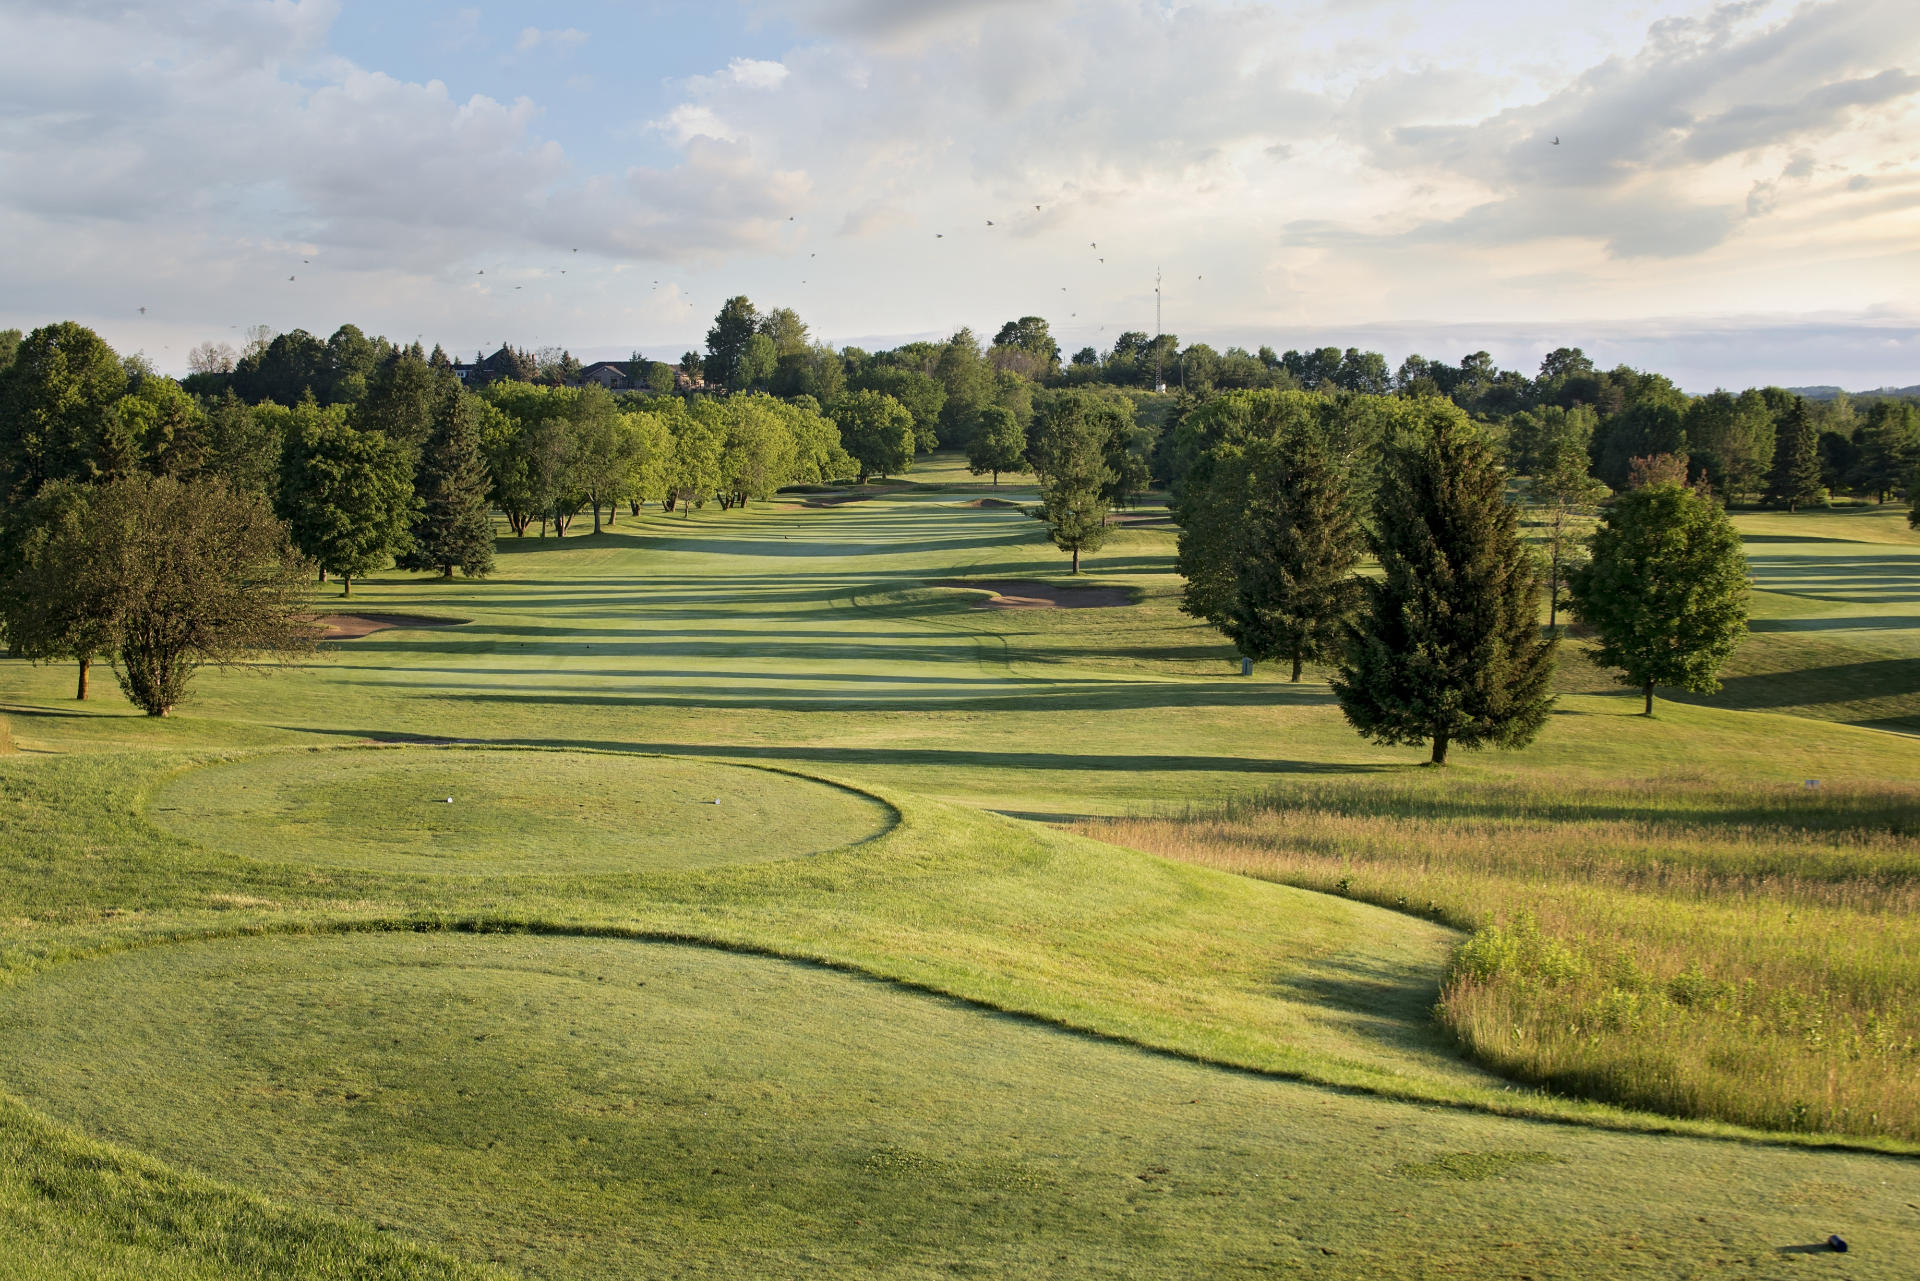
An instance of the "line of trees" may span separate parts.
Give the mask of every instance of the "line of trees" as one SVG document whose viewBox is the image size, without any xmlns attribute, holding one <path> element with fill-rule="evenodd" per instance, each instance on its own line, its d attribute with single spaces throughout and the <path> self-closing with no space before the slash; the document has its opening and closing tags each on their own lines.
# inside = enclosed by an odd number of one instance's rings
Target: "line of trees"
<svg viewBox="0 0 1920 1281">
<path fill-rule="evenodd" d="M 647 501 L 684 512 L 716 502 L 723 511 L 769 497 L 783 486 L 846 479 L 867 467 L 842 448 L 840 426 L 804 396 L 785 401 L 766 395 L 616 397 L 602 388 L 499 380 L 477 393 L 464 387 L 443 355 L 362 338 L 347 326 L 327 343 L 258 334 L 236 370 L 279 377 L 300 358 L 327 398 L 275 382 L 255 404 L 241 398 L 241 376 L 195 393 L 70 322 L 0 337 L 0 629 L 11 652 L 41 661 L 76 660 L 82 699 L 94 659 L 111 658 L 130 698 L 159 715 L 173 707 L 196 666 L 254 652 L 297 651 L 313 639 L 291 604 L 287 583 L 334 577 L 348 595 L 355 579 L 388 567 L 481 577 L 493 569 L 496 509 L 518 536 L 535 524 L 560 536 L 588 509 L 597 533 L 623 503 L 636 515 Z M 160 614 L 160 582 L 183 586 Z M 239 608 L 237 591 L 258 607 Z"/>
<path fill-rule="evenodd" d="M 1558 636 L 1553 599 L 1567 583 L 1573 607 L 1600 638 L 1590 657 L 1644 693 L 1649 716 L 1656 685 L 1706 692 L 1745 630 L 1747 577 L 1740 544 L 1721 506 L 1669 455 L 1636 461 L 1626 494 L 1610 503 L 1576 564 L 1570 531 L 1555 527 L 1539 551 L 1529 545 L 1492 434 L 1445 398 L 1260 391 L 1229 394 L 1186 416 L 1172 442 L 1182 477 L 1174 501 L 1184 610 L 1215 625 L 1250 659 L 1288 662 L 1295 682 L 1308 662 L 1333 664 L 1332 688 L 1348 721 L 1360 734 L 1383 744 L 1429 744 L 1431 764 L 1445 764 L 1450 747 L 1523 746 L 1537 735 L 1552 707 L 1551 682 Z M 1590 423 L 1570 413 L 1548 421 L 1532 445 L 1540 454 L 1535 496 L 1568 507 L 1596 505 L 1605 494 L 1581 463 Z"/>
</svg>

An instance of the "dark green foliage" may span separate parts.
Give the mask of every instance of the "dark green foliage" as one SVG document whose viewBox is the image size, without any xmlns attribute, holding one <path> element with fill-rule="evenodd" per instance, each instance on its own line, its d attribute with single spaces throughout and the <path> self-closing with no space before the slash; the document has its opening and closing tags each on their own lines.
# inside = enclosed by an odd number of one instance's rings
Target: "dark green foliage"
<svg viewBox="0 0 1920 1281">
<path fill-rule="evenodd" d="M 1616 490 L 1627 487 L 1633 459 L 1661 455 L 1681 455 L 1686 452 L 1687 440 L 1684 421 L 1687 404 L 1685 397 L 1669 384 L 1649 388 L 1643 398 L 1608 418 L 1595 435 L 1595 472 L 1601 481 Z"/>
<path fill-rule="evenodd" d="M 450 373 L 436 373 L 416 347 L 397 351 L 379 365 L 367 385 L 363 399 L 355 408 L 349 419 L 358 430 L 377 430 L 396 443 L 417 451 L 435 426 L 435 404 L 440 394 L 439 379 L 452 377 Z"/>
<path fill-rule="evenodd" d="M 1651 485 L 1622 496 L 1611 505 L 1593 539 L 1591 561 L 1573 576 L 1572 589 L 1576 613 L 1599 634 L 1601 645 L 1590 655 L 1595 664 L 1619 670 L 1621 682 L 1643 690 L 1646 714 L 1651 715 L 1656 684 L 1704 694 L 1718 690 L 1717 671 L 1746 634 L 1747 572 L 1738 534 L 1719 506 L 1678 484 Z"/>
<path fill-rule="evenodd" d="M 739 389 L 739 380 L 751 341 L 758 331 L 759 315 L 752 303 L 744 296 L 735 296 L 725 301 L 706 337 L 708 354 L 704 363 L 705 375 L 710 382 L 719 382 L 730 390 Z"/>
<path fill-rule="evenodd" d="M 127 388 L 128 378 L 119 358 L 93 331 L 70 321 L 34 329 L 19 345 L 12 363 L 0 375 L 0 503 L 16 503 L 31 497 L 49 479 L 93 480 L 123 467 L 113 444 L 118 421 L 115 407 Z"/>
<path fill-rule="evenodd" d="M 0 593 L 8 638 L 27 658 L 74 657 L 82 663 L 79 697 L 86 695 L 86 670 L 96 653 L 115 653 L 120 684 L 128 699 L 152 716 L 164 716 L 180 701 L 196 668 L 252 654 L 298 650 L 308 631 L 297 619 L 303 603 L 305 568 L 260 495 L 236 493 L 216 479 L 186 481 L 136 474 L 94 486 L 55 482 L 25 512 L 33 524 L 24 541 L 19 567 Z"/>
<path fill-rule="evenodd" d="M 930 373 L 942 390 L 943 400 L 938 419 L 938 435 L 941 442 L 951 447 L 970 443 L 970 433 L 975 431 L 979 412 L 989 401 L 993 391 L 994 371 L 984 357 L 977 339 L 969 328 L 961 328 L 943 345 Z"/>
<path fill-rule="evenodd" d="M 410 452 L 380 432 L 354 430 L 338 417 L 308 403 L 287 443 L 279 499 L 296 547 L 324 570 L 338 574 L 343 582 L 343 594 L 350 594 L 352 578 L 385 567 L 393 556 L 406 552 L 416 507 Z"/>
<path fill-rule="evenodd" d="M 873 474 L 884 477 L 910 470 L 914 450 L 914 421 L 910 412 L 891 396 L 873 390 L 860 390 L 849 393 L 830 408 L 830 416 L 840 430 L 843 446 L 858 466 L 858 478 L 863 482 Z"/>
<path fill-rule="evenodd" d="M 1025 357 L 1020 372 L 1026 377 L 1039 378 L 1050 375 L 1058 368 L 1060 356 L 1059 344 L 1051 337 L 1049 323 L 1039 316 L 1026 316 L 1004 324 L 995 336 L 992 346 L 999 355 Z"/>
<path fill-rule="evenodd" d="M 1585 405 L 1567 411 L 1551 406 L 1541 411 L 1531 445 L 1534 463 L 1531 496 L 1544 509 L 1548 576 L 1549 627 L 1556 625 L 1562 592 L 1570 573 L 1582 561 L 1575 533 L 1598 502 L 1608 496 L 1608 488 L 1589 474 L 1590 442 L 1596 416 Z"/>
<path fill-rule="evenodd" d="M 1730 498 L 1748 497 L 1762 490 L 1772 459 L 1775 436 L 1773 417 L 1763 397 L 1751 390 L 1736 396 L 1722 390 L 1692 400 L 1685 411 L 1684 430 L 1691 461 L 1717 493 Z"/>
<path fill-rule="evenodd" d="M 204 406 L 203 449 L 202 467 L 206 474 L 221 478 L 231 489 L 272 497 L 277 484 L 283 444 L 270 413 L 259 413 L 243 403 L 230 388 Z"/>
<path fill-rule="evenodd" d="M 1081 553 L 1097 550 L 1108 536 L 1109 488 L 1116 478 L 1108 463 L 1110 443 L 1117 428 L 1123 426 L 1121 411 L 1111 402 L 1088 392 L 1059 392 L 1048 398 L 1036 419 L 1037 436 L 1032 463 L 1040 482 L 1041 505 L 1031 513 L 1045 523 L 1054 545 L 1072 554 L 1072 572 L 1078 574 Z"/>
<path fill-rule="evenodd" d="M 1865 421 L 1854 437 L 1859 450 L 1849 483 L 1859 491 L 1874 495 L 1877 501 L 1885 502 L 1888 496 L 1905 485 L 1910 471 L 1920 464 L 1920 414 L 1911 402 L 1880 401 L 1870 407 Z"/>
<path fill-rule="evenodd" d="M 1027 471 L 1029 467 L 1025 456 L 1027 443 L 1026 433 L 1013 413 L 1001 407 L 989 405 L 979 410 L 968 454 L 968 468 L 974 475 L 991 473 L 995 486 L 1001 472 L 1016 473 Z"/>
<path fill-rule="evenodd" d="M 1488 444 L 1459 410 L 1439 400 L 1418 401 L 1418 430 L 1389 451 L 1376 504 L 1372 546 L 1383 576 L 1364 581 L 1365 603 L 1333 688 L 1349 724 L 1375 742 L 1410 745 L 1431 741 L 1431 763 L 1444 765 L 1450 745 L 1522 747 L 1536 736 L 1550 710 L 1555 638 L 1542 632 L 1538 619 L 1540 584 Z"/>
<path fill-rule="evenodd" d="M 439 569 L 448 578 L 457 566 L 469 577 L 484 577 L 493 567 L 494 530 L 488 495 L 489 478 L 480 447 L 480 402 L 449 375 L 442 378 L 434 410 L 433 426 L 422 450 L 414 487 L 421 506 L 412 526 L 412 545 L 400 562 L 404 568 Z"/>
<path fill-rule="evenodd" d="M 38 662 L 73 660 L 78 664 L 77 699 L 87 699 L 90 668 L 96 657 L 111 651 L 117 637 L 118 603 L 114 587 L 100 561 L 100 550 L 92 523 L 95 514 L 88 487 L 71 481 L 53 481 L 13 514 L 19 532 L 11 570 L 0 582 L 0 635 L 12 655 Z"/>
<path fill-rule="evenodd" d="M 1248 448 L 1250 502 L 1232 557 L 1233 591 L 1223 630 L 1243 655 L 1257 660 L 1282 659 L 1291 662 L 1291 680 L 1299 682 L 1304 661 L 1321 661 L 1337 654 L 1360 594 L 1353 572 L 1361 554 L 1361 533 L 1341 471 L 1316 424 L 1303 424 Z"/>
<path fill-rule="evenodd" d="M 309 642 L 310 630 L 302 621 L 306 568 L 261 496 L 234 492 L 217 480 L 178 482 L 171 478 L 136 476 L 102 487 L 94 499 L 99 556 L 117 602 L 117 675 L 126 698 L 151 716 L 166 716 L 182 697 L 197 668 L 263 654 L 301 652 Z"/>
<path fill-rule="evenodd" d="M 847 385 L 853 389 L 883 393 L 905 407 L 912 417 L 916 448 L 920 452 L 930 452 L 938 446 L 940 417 L 947 395 L 940 383 L 930 376 L 912 369 L 874 363 L 870 363 L 847 379 Z"/>
<path fill-rule="evenodd" d="M 1817 429 L 1804 398 L 1795 397 L 1777 425 L 1773 458 L 1767 493 L 1768 503 L 1792 512 L 1803 506 L 1825 506 L 1828 494 L 1822 482 Z"/>
</svg>

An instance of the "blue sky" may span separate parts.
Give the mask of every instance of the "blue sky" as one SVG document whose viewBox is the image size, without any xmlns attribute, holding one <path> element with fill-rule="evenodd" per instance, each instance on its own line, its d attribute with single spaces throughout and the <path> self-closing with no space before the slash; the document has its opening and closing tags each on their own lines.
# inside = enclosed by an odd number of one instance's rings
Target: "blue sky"
<svg viewBox="0 0 1920 1281">
<path fill-rule="evenodd" d="M 74 318 L 176 370 L 195 342 L 234 340 L 251 324 L 327 332 L 340 323 L 465 351 L 506 341 L 597 356 L 677 356 L 732 293 L 798 309 L 822 340 L 873 346 L 1041 313 L 1070 349 L 1152 326 L 1155 271 L 1164 273 L 1167 330 L 1220 346 L 1354 344 L 1452 359 L 1481 347 L 1522 368 L 1562 343 L 1674 374 L 1686 385 L 1920 383 L 1920 14 L 1888 0 L 1538 4 L 1164 0 L 739 0 L 738 4 L 373 4 L 355 0 L 206 0 L 191 7 L 96 0 L 3 0 L 0 25 L 0 326 Z"/>
</svg>

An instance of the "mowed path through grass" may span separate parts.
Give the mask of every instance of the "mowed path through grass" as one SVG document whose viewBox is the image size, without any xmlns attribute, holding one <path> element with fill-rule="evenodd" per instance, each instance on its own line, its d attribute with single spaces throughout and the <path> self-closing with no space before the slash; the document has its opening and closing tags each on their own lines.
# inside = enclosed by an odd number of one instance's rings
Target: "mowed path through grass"
<svg viewBox="0 0 1920 1281">
<path fill-rule="evenodd" d="M 596 1257 L 592 1239 L 541 1245 L 538 1225 L 490 1240 L 432 1187 L 479 1150 L 409 1133 L 459 1133 L 485 1111 L 454 1093 L 327 1130 L 315 1045 L 339 1042 L 340 1060 L 479 1081 L 493 1071 L 484 1041 L 432 1038 L 461 1017 L 513 1026 L 522 1057 L 567 1065 L 523 1101 L 547 1134 L 562 1134 L 569 1080 L 613 1080 L 629 1006 L 577 1007 L 587 1036 L 499 1004 L 518 972 L 469 949 L 502 946 L 564 969 L 566 949 L 659 948 L 638 940 L 445 938 L 418 964 L 395 962 L 391 934 L 184 944 L 95 961 L 98 950 L 219 933 L 395 926 L 700 939 L 897 980 L 920 995 L 833 973 L 789 1000 L 753 1004 L 748 988 L 779 990 L 790 961 L 734 958 L 735 1023 L 714 1037 L 781 1079 L 770 1041 L 870 1019 L 873 992 L 931 1010 L 928 1036 L 887 1043 L 888 1070 L 963 1099 L 991 1038 L 1061 1121 L 1046 1160 L 1098 1170 L 1129 1147 L 1095 1140 L 1063 1081 L 1109 1073 L 1106 1105 L 1150 1113 L 1174 1073 L 1248 1088 L 1202 1127 L 1151 1130 L 1186 1154 L 1224 1134 L 1264 1135 L 1239 1167 L 1218 1155 L 1192 1159 L 1237 1180 L 1289 1157 L 1313 1215 L 1345 1223 L 1344 1245 L 1268 1228 L 1269 1202 L 1211 1196 L 1192 1233 L 1114 1200 L 1084 1216 L 1031 1188 L 960 1183 L 919 1193 L 927 1232 L 899 1227 L 909 1274 L 953 1206 L 1004 1203 L 1027 1236 L 973 1237 L 969 1257 L 1030 1269 L 1076 1232 L 1118 1245 L 1086 1264 L 1165 1274 L 1237 1267 L 1214 1237 L 1267 1262 L 1313 1260 L 1360 1276 L 1455 1269 L 1573 1271 L 1581 1254 L 1546 1254 L 1555 1232 L 1613 1267 L 1789 1275 L 1796 1247 L 1838 1228 L 1864 1234 L 1853 1276 L 1920 1250 L 1908 1218 L 1910 1162 L 1548 1126 L 1494 1114 L 1526 1110 L 1632 1128 L 1663 1123 L 1519 1092 L 1460 1061 L 1427 1018 L 1455 933 L 1412 916 L 1151 858 L 982 814 L 983 808 L 1044 817 L 1147 811 L 1292 785 L 1392 783 L 1412 772 L 1408 753 L 1369 748 L 1344 729 L 1323 684 L 1236 677 L 1227 646 L 1176 611 L 1168 528 L 1124 529 L 1086 575 L 1139 601 L 1123 608 L 1004 613 L 946 580 L 1062 579 L 1063 561 L 1018 512 L 968 505 L 985 486 L 897 489 L 859 502 L 627 520 L 603 537 L 508 544 L 499 578 L 479 583 L 397 577 L 355 587 L 354 607 L 468 619 L 452 629 L 376 632 L 303 669 L 206 674 L 183 716 L 151 723 L 110 697 L 81 710 L 63 701 L 70 672 L 0 664 L 0 701 L 22 753 L 0 762 L 8 834 L 0 890 L 3 1034 L 24 1070 L 10 1087 L 92 1132 L 107 1122 L 62 1081 L 108 1058 L 62 1054 L 57 1012 L 94 1013 L 85 1035 L 112 1039 L 114 1011 L 151 1006 L 150 1074 L 121 1089 L 215 1099 L 237 1079 L 186 955 L 247 955 L 248 1007 L 268 1011 L 301 988 L 308 946 L 342 977 L 342 1002 L 306 1035 L 283 1019 L 290 1093 L 256 1115 L 337 1146 L 249 1184 L 321 1208 L 308 1191 L 329 1162 L 391 1168 L 423 1198 L 406 1226 L 470 1259 Z M 276 1274 L 450 1275 L 464 1266 L 431 1253 L 387 1257 L 354 1226 L 271 1213 L 184 1173 L 146 1172 L 0 1107 L 0 1185 L 14 1256 L 122 1275 L 132 1240 L 184 1275 L 244 1275 L 272 1237 L 320 1243 Z M 1628 715 L 1630 697 L 1575 692 L 1532 752 L 1462 758 L 1458 778 L 1520 785 L 1725 774 L 1754 787 L 1896 779 L 1914 773 L 1915 741 L 1818 719 L 1671 705 L 1652 723 Z M 885 835 L 836 851 L 813 839 L 758 851 L 751 836 L 818 783 L 719 811 L 761 819 L 723 830 L 714 811 L 668 805 L 674 788 L 715 787 L 725 762 L 768 764 L 878 790 L 904 817 Z M 489 864 L 484 831 L 429 808 L 449 769 L 527 746 L 577 757 L 587 778 L 670 753 L 679 781 L 509 784 L 457 793 L 497 807 L 517 852 Z M 881 1269 L 885 1251 L 832 1255 L 817 1204 L 751 1262 L 686 1244 L 720 1276 L 834 1265 Z M 563 1223 L 572 1150 L 557 1142 L 515 1158 L 530 1222 Z M 721 1113 L 700 1142 L 745 1150 L 801 1115 L 774 1089 L 760 1111 Z M 200 1129 L 201 1161 L 153 1139 L 175 1165 L 238 1179 L 257 1134 Z M 254 771 L 312 783 L 276 787 L 258 813 L 312 838 L 281 841 L 218 781 Z M 460 741 L 462 749 L 387 748 L 405 767 L 373 779 L 330 772 L 397 740 Z M 982 1148 L 963 1108 L 919 1103 L 953 1153 Z M 766 1228 L 771 1182 L 718 1217 L 743 1239 Z M 439 996 L 375 1008 L 343 994 L 386 987 L 406 972 Z M 1148 1053 L 1139 1046 L 1367 1091 L 1332 1093 Z M 872 1107 L 850 1068 L 819 1114 L 852 1119 Z M 1731 1218 L 1688 1230 L 1670 1208 L 1725 1193 Z M 1366 1129 L 1434 1141 L 1366 1165 Z M 1271 1127 L 1274 1109 L 1345 1118 L 1323 1135 Z M 121 1001 L 79 1002 L 98 967 L 119 967 Z M 1113 1039 L 1106 1045 L 991 1016 L 994 1009 Z M 559 796 L 576 812 L 540 840 L 539 808 Z M 1510 1214 L 1495 1195 L 1518 1182 L 1549 1189 Z M 1803 543 L 1810 575 L 1845 577 L 1821 544 Z M 412 1008 L 434 1012 L 393 1046 L 382 1030 Z M 1521 1219 L 1576 1215 L 1589 1219 L 1524 1236 Z M 841 1144 L 840 1180 L 880 1150 Z M 366 834 L 343 849 L 322 831 L 358 823 Z M 1581 1160 L 1554 1161 L 1559 1141 L 1594 1145 Z M 1627 1176 L 1671 1158 L 1658 1188 Z M 1387 1194 L 1407 1180 L 1427 1190 L 1418 1206 Z M 694 1223 L 713 1208 L 684 1198 L 672 1212 Z M 233 1223 L 239 1246 L 192 1224 Z M 656 1033 L 694 1062 L 708 1048 Z M 850 842 L 874 829 L 827 816 Z M 1125 1176 L 1158 1193 L 1152 1168 Z"/>
</svg>

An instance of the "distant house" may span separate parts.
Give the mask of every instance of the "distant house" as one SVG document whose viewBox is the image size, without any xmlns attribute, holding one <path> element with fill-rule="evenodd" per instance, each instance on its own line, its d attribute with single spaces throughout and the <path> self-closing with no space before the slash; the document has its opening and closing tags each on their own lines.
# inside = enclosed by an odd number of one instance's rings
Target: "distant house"
<svg viewBox="0 0 1920 1281">
<path fill-rule="evenodd" d="M 626 363 L 622 362 L 601 361 L 587 366 L 580 373 L 580 384 L 596 383 L 610 391 L 644 390 L 644 382 L 633 380 L 628 373 Z"/>
<path fill-rule="evenodd" d="M 527 381 L 533 378 L 537 369 L 530 354 L 517 352 L 504 342 L 502 347 L 490 356 L 477 355 L 473 363 L 454 362 L 453 367 L 454 374 L 467 386 L 473 388 L 483 387 L 497 381 L 513 379 Z"/>
</svg>

